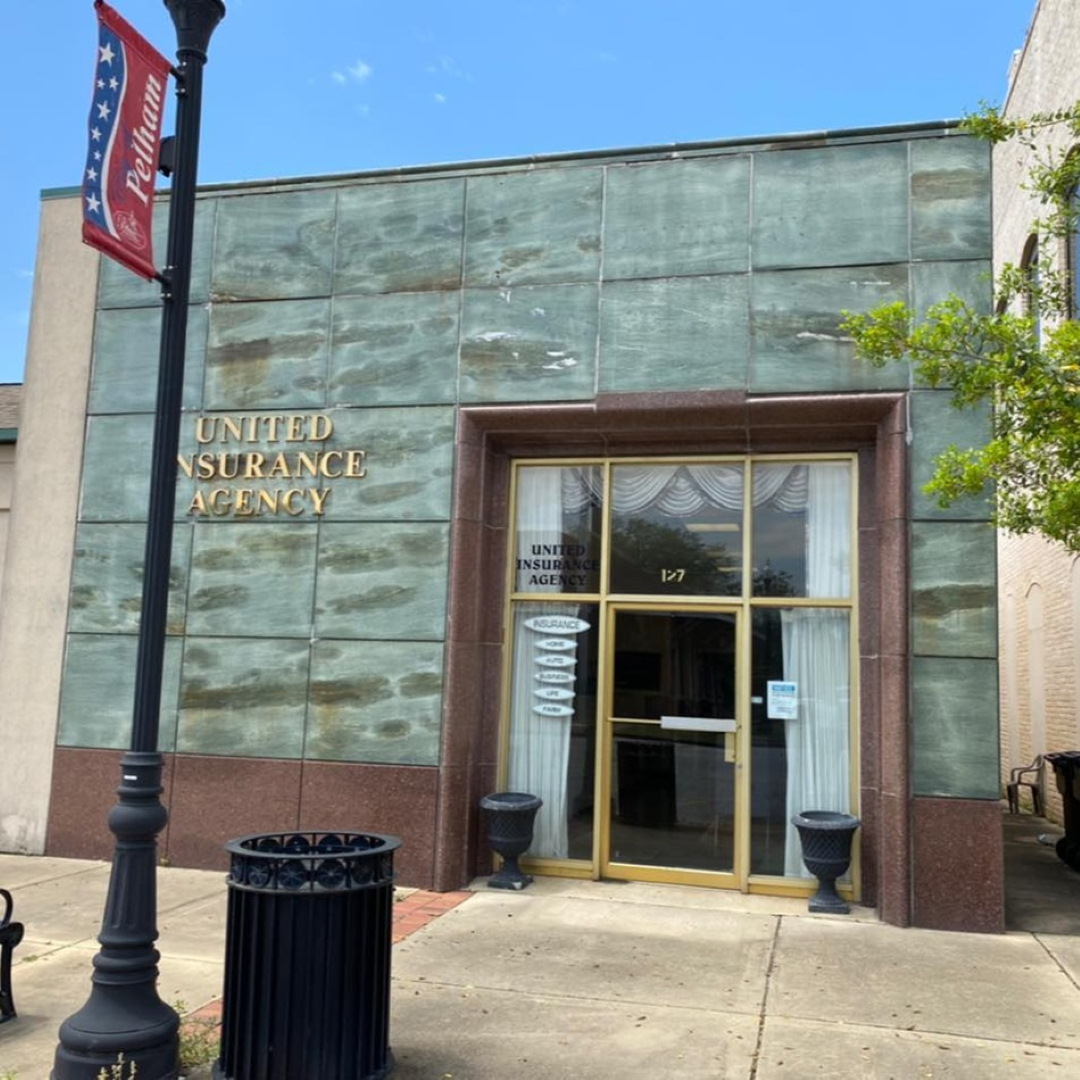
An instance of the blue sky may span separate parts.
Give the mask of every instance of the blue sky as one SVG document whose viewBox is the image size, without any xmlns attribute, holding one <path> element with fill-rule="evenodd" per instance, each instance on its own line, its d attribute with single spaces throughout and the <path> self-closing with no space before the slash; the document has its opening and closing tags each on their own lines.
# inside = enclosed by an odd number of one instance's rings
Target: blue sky
<svg viewBox="0 0 1080 1080">
<path fill-rule="evenodd" d="M 408 0 L 392 4 L 361 0 L 225 0 L 228 12 L 212 39 L 205 79 L 199 181 L 209 183 L 537 154 L 892 124 L 955 117 L 1003 98 L 1010 55 L 1022 45 L 1036 0 L 906 0 L 901 4 L 842 0 L 515 0 Z M 0 200 L 7 213 L 0 253 L 0 383 L 22 379 L 41 190 L 79 185 L 97 42 L 92 0 L 39 0 L 5 6 L 7 49 L 4 168 L 0 169 Z M 113 5 L 171 60 L 175 54 L 174 28 L 161 0 L 114 0 Z"/>
</svg>

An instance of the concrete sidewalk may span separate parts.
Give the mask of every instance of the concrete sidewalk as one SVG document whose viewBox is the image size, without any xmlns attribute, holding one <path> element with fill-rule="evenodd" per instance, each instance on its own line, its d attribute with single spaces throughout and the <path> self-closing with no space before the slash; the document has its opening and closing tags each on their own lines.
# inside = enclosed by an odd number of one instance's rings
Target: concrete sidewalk
<svg viewBox="0 0 1080 1080">
<path fill-rule="evenodd" d="M 396 1059 L 395 1080 L 485 1080 L 515 1076 L 604 1080 L 628 1077 L 725 1080 L 963 1078 L 1028 1080 L 1080 1070 L 1080 938 L 1026 933 L 989 936 L 890 928 L 862 909 L 846 917 L 810 916 L 805 902 L 680 887 L 586 882 L 548 878 L 517 895 L 480 889 L 441 915 L 458 897 L 446 898 L 402 927 L 394 954 L 391 1040 Z M 28 937 L 15 953 L 16 1021 L 0 1026 L 0 1071 L 15 1070 L 19 1080 L 46 1080 L 60 1022 L 86 1000 L 109 867 L 102 863 L 0 855 L 0 882 L 12 890 Z M 194 1009 L 218 998 L 221 984 L 226 890 L 222 873 L 165 868 L 160 871 L 161 997 Z"/>
</svg>

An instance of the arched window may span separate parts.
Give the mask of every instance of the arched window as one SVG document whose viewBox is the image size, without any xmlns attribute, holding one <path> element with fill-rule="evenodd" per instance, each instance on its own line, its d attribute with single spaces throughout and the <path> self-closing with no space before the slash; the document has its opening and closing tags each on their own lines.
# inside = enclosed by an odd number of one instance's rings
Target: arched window
<svg viewBox="0 0 1080 1080">
<path fill-rule="evenodd" d="M 1070 216 L 1068 238 L 1066 246 L 1066 261 L 1069 278 L 1070 302 L 1070 317 L 1074 319 L 1080 318 L 1080 184 L 1073 187 L 1069 197 Z"/>
<path fill-rule="evenodd" d="M 1041 324 L 1038 295 L 1040 279 L 1039 262 L 1039 242 L 1037 234 L 1032 234 L 1026 241 L 1021 261 L 1021 267 L 1027 282 L 1023 296 L 1023 314 L 1034 319 L 1037 340 L 1041 341 Z"/>
</svg>

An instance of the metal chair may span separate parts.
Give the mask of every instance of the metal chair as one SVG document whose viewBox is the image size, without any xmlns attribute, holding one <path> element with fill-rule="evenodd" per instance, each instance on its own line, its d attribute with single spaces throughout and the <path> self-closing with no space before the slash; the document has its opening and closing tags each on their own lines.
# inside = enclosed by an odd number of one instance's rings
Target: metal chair
<svg viewBox="0 0 1080 1080">
<path fill-rule="evenodd" d="M 1029 766 L 1012 769 L 1006 789 L 1009 810 L 1011 814 L 1020 814 L 1019 801 L 1020 789 L 1025 787 L 1030 790 L 1033 812 L 1037 816 L 1043 816 L 1043 803 L 1041 781 L 1043 762 L 1043 756 L 1039 754 Z M 1023 777 L 1030 774 L 1034 776 L 1034 780 L 1025 780 Z"/>
</svg>

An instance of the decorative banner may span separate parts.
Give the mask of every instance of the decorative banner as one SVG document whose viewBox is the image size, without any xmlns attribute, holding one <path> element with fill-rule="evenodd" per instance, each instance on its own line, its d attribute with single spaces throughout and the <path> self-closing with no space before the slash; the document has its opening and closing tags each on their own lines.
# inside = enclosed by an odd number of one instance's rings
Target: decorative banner
<svg viewBox="0 0 1080 1080">
<path fill-rule="evenodd" d="M 171 65 L 133 28 L 102 0 L 95 0 L 100 32 L 93 101 L 89 118 L 89 148 L 83 183 L 83 240 L 148 280 L 157 277 L 152 248 L 152 223 L 154 183 L 157 170 L 165 90 Z"/>
</svg>

